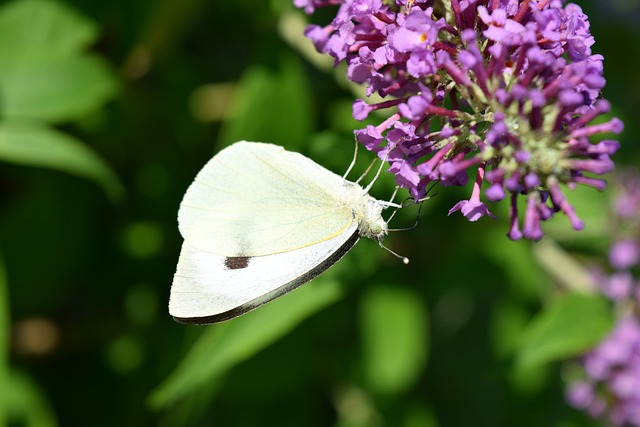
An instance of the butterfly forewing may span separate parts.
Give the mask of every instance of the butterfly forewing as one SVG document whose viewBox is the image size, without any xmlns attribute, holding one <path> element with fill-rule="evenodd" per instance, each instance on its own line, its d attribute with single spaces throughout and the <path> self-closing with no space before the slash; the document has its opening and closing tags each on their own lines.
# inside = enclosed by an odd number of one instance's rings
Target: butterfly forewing
<svg viewBox="0 0 640 427">
<path fill-rule="evenodd" d="M 247 256 L 263 256 L 286 252 L 316 244 L 344 233 L 353 224 L 353 215 L 348 207 L 340 203 L 339 197 L 346 183 L 341 177 L 327 170 L 300 154 L 285 151 L 281 147 L 269 144 L 240 142 L 224 149 L 206 164 L 187 191 L 179 210 L 179 228 L 187 243 L 198 250 L 217 255 L 234 257 Z"/>
</svg>

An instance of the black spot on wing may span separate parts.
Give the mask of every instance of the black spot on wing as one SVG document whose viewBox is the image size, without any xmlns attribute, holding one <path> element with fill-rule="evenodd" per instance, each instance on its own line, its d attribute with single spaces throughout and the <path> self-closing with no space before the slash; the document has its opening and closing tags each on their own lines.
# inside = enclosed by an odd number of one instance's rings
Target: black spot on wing
<svg viewBox="0 0 640 427">
<path fill-rule="evenodd" d="M 234 270 L 247 268 L 249 264 L 251 257 L 227 257 L 224 262 L 225 267 L 230 270 Z"/>
<path fill-rule="evenodd" d="M 360 235 L 356 230 L 350 238 L 339 248 L 323 261 L 300 276 L 276 289 L 255 299 L 235 308 L 225 312 L 210 316 L 187 318 L 174 317 L 175 321 L 185 324 L 194 324 L 201 325 L 210 324 L 232 319 L 248 312 L 289 292 L 318 276 L 329 268 L 342 258 L 355 244 L 359 240 Z"/>
</svg>

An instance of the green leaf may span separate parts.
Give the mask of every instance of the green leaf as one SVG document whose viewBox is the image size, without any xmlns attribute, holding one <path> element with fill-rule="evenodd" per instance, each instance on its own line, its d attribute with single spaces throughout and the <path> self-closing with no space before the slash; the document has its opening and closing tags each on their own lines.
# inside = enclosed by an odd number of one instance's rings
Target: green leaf
<svg viewBox="0 0 640 427">
<path fill-rule="evenodd" d="M 175 370 L 149 397 L 149 405 L 155 409 L 167 406 L 179 399 L 198 390 L 208 383 L 219 380 L 220 376 L 236 365 L 251 357 L 288 333 L 306 318 L 339 299 L 342 293 L 338 282 L 329 280 L 324 276 L 311 283 L 252 312 L 230 321 L 219 325 L 208 327 Z"/>
<path fill-rule="evenodd" d="M 429 339 L 427 311 L 420 296 L 410 290 L 394 286 L 384 285 L 370 288 L 363 297 L 360 310 L 360 321 L 363 343 L 363 364 L 365 380 L 371 390 L 383 394 L 395 394 L 405 391 L 415 383 L 425 366 Z"/>
<path fill-rule="evenodd" d="M 73 57 L 49 58 L 41 57 L 9 62 L 0 63 L 0 110 L 3 118 L 36 119 L 55 123 L 74 120 L 86 117 L 89 113 L 97 109 L 116 93 L 117 84 L 108 65 L 98 57 L 86 55 Z"/>
<path fill-rule="evenodd" d="M 39 389 L 27 375 L 18 372 L 14 372 L 8 377 L 8 381 L 0 387 L 0 401 L 7 404 L 9 419 L 13 421 L 21 421 L 17 425 L 23 425 L 29 427 L 55 427 L 57 423 L 53 412 L 45 397 Z"/>
<path fill-rule="evenodd" d="M 537 243 L 534 247 L 534 254 L 540 265 L 547 270 L 552 277 L 566 288 L 573 291 L 594 292 L 598 287 L 589 271 L 560 246 L 555 243 L 553 239 L 547 238 Z"/>
<path fill-rule="evenodd" d="M 312 96 L 304 68 L 296 58 L 288 58 L 282 62 L 278 71 L 274 72 L 261 67 L 253 67 L 245 71 L 238 85 L 237 93 L 233 103 L 231 118 L 223 123 L 220 133 L 220 144 L 227 145 L 239 140 L 269 142 L 291 148 L 304 146 L 312 130 Z"/>
<path fill-rule="evenodd" d="M 523 397 L 531 397 L 540 392 L 551 383 L 557 380 L 556 376 L 557 374 L 554 370 L 552 365 L 548 364 L 525 365 L 517 364 L 511 366 L 506 373 L 506 378 L 510 386 L 512 393 L 517 394 Z"/>
<path fill-rule="evenodd" d="M 66 57 L 80 52 L 87 47 L 97 38 L 97 27 L 93 22 L 85 18 L 61 2 L 46 0 L 18 0 L 3 5 L 0 9 L 0 69 L 9 63 L 26 58 L 55 58 Z"/>
<path fill-rule="evenodd" d="M 518 354 L 518 363 L 524 367 L 529 367 L 575 356 L 587 350 L 600 341 L 611 329 L 614 323 L 613 314 L 607 302 L 603 297 L 594 294 L 570 293 L 549 303 L 530 323 L 524 331 Z"/>
<path fill-rule="evenodd" d="M 402 425 L 404 427 L 438 427 L 438 423 L 436 415 L 433 409 L 421 400 L 405 403 L 406 410 L 405 408 L 404 419 Z"/>
<path fill-rule="evenodd" d="M 0 122 L 0 160 L 18 164 L 43 167 L 55 169 L 93 180 L 100 184 L 112 199 L 117 200 L 123 196 L 123 188 L 117 177 L 107 164 L 93 151 L 80 141 L 68 135 L 40 124 L 32 123 L 6 122 Z"/>
<path fill-rule="evenodd" d="M 83 118 L 116 94 L 117 84 L 113 73 L 108 65 L 97 56 L 81 53 L 96 39 L 97 31 L 95 24 L 61 3 L 49 0 L 17 0 L 0 8 L 0 112 L 3 118 L 39 119 L 50 122 L 68 121 Z"/>
<path fill-rule="evenodd" d="M 299 37 L 304 33 L 305 29 L 309 24 L 308 19 L 298 11 L 291 10 L 291 2 L 288 0 L 280 1 L 281 7 L 277 13 L 279 17 L 278 27 L 278 31 L 283 40 L 296 50 L 297 53 L 324 73 L 330 73 L 333 69 L 333 59 L 328 55 L 318 52 L 311 40 L 306 37 Z"/>
</svg>

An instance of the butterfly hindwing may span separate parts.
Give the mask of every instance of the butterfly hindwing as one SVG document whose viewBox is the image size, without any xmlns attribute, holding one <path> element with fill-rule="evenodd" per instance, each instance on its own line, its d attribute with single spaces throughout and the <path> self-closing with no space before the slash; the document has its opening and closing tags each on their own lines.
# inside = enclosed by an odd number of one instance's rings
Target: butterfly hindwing
<svg viewBox="0 0 640 427">
<path fill-rule="evenodd" d="M 178 321 L 183 323 L 202 324 L 213 323 L 237 317 L 288 292 L 309 281 L 330 267 L 349 251 L 359 238 L 356 225 L 352 224 L 347 231 L 331 239 L 293 251 L 257 257 L 227 257 L 204 252 L 184 243 L 172 287 L 169 308 L 170 314 Z"/>
</svg>

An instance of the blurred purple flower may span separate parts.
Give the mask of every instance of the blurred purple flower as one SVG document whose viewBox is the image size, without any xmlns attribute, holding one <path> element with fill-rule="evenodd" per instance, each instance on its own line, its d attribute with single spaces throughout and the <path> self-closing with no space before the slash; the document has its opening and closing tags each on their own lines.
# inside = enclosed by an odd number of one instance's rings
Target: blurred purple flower
<svg viewBox="0 0 640 427">
<path fill-rule="evenodd" d="M 629 239 L 616 241 L 610 248 L 609 257 L 610 264 L 617 269 L 628 269 L 638 264 L 640 257 L 640 242 Z"/>
<path fill-rule="evenodd" d="M 612 425 L 640 427 L 640 288 L 635 268 L 640 260 L 640 196 L 640 174 L 630 170 L 622 173 L 620 178 L 616 180 L 617 196 L 614 201 L 610 218 L 613 227 L 612 242 L 609 253 L 610 275 L 600 268 L 593 271 L 593 277 L 601 292 L 615 303 L 616 313 L 621 317 L 612 332 L 593 349 L 581 358 L 586 377 L 569 384 L 567 391 L 567 400 L 572 406 L 585 411 L 595 418 L 607 418 Z"/>
<path fill-rule="evenodd" d="M 640 220 L 640 177 L 632 171 L 624 171 L 618 176 L 620 176 L 617 188 L 617 194 L 614 205 L 614 213 L 622 220 L 626 220 L 637 224 Z"/>
<path fill-rule="evenodd" d="M 632 315 L 628 315 L 620 320 L 618 324 L 606 339 L 584 357 L 584 361 L 587 379 L 577 381 L 569 385 L 567 392 L 567 400 L 574 407 L 584 410 L 592 416 L 598 418 L 606 416 L 615 426 L 640 426 L 640 322 Z"/>
<path fill-rule="evenodd" d="M 590 407 L 593 403 L 595 399 L 595 391 L 592 385 L 585 381 L 576 381 L 568 388 L 567 393 L 567 399 L 570 404 L 575 407 L 581 409 L 586 409 Z"/>
<path fill-rule="evenodd" d="M 597 125 L 590 125 L 593 119 L 610 111 L 610 104 L 599 96 L 604 85 L 602 56 L 591 52 L 594 39 L 590 33 L 588 18 L 577 5 L 557 0 L 452 0 L 443 7 L 433 8 L 433 0 L 294 0 L 295 4 L 311 14 L 317 7 L 339 4 L 335 19 L 327 27 L 310 26 L 306 32 L 318 50 L 334 57 L 335 63 L 346 62 L 349 80 L 367 85 L 367 96 L 374 93 L 393 100 L 374 104 L 359 99 L 354 103 L 353 116 L 362 121 L 374 110 L 392 109 L 389 118 L 378 126 L 357 130 L 355 135 L 363 145 L 389 163 L 397 183 L 417 199 L 424 197 L 428 184 L 437 180 L 443 185 L 464 185 L 480 166 L 488 184 L 483 193 L 488 201 L 495 202 L 510 198 L 510 238 L 540 239 L 543 235 L 541 223 L 560 211 L 568 217 L 574 229 L 581 230 L 584 225 L 563 193 L 563 188 L 580 184 L 603 190 L 606 182 L 596 177 L 614 169 L 610 157 L 619 148 L 616 141 L 589 142 L 592 136 L 603 133 L 620 133 L 623 123 L 614 118 Z M 471 222 L 490 212 L 475 192 L 473 197 L 456 205 L 450 212 L 460 210 Z M 401 125 L 413 127 L 412 137 L 395 138 L 391 136 Z M 517 200 L 520 196 L 526 198 L 521 231 Z"/>
</svg>

